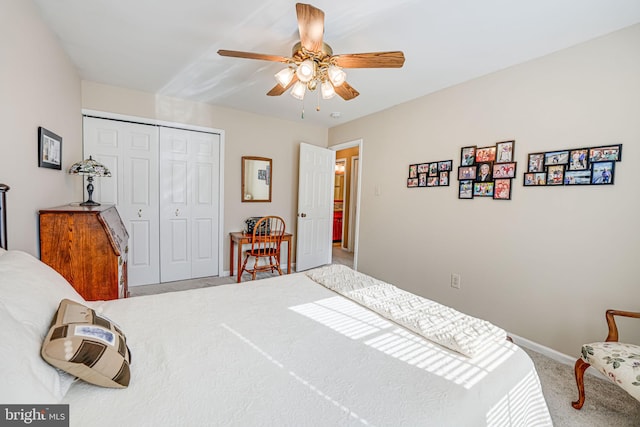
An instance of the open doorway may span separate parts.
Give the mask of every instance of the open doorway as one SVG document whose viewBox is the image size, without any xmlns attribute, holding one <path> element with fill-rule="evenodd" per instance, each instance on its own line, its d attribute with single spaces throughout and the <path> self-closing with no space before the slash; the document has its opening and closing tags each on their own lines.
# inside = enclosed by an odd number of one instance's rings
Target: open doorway
<svg viewBox="0 0 640 427">
<path fill-rule="evenodd" d="M 360 192 L 360 164 L 362 152 L 362 139 L 334 146 L 329 149 L 336 151 L 335 177 L 333 190 L 334 200 L 332 244 L 333 262 L 348 265 L 357 270 L 357 244 Z"/>
</svg>

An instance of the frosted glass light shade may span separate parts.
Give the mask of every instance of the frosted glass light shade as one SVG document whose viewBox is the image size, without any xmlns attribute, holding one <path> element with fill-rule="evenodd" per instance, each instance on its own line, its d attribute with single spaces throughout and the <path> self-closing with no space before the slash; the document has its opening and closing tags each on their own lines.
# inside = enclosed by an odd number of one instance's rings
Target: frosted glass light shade
<svg viewBox="0 0 640 427">
<path fill-rule="evenodd" d="M 305 83 L 309 82 L 315 75 L 316 69 L 316 65 L 314 61 L 307 59 L 300 64 L 297 69 L 296 72 L 299 80 Z"/>
<path fill-rule="evenodd" d="M 306 89 L 305 84 L 299 81 L 297 82 L 296 82 L 291 91 L 291 95 L 295 98 L 299 100 L 303 100 L 304 98 L 305 93 Z"/>
<path fill-rule="evenodd" d="M 343 84 L 346 79 L 346 73 L 340 68 L 334 65 L 330 65 L 327 72 L 330 80 L 333 86 L 337 87 Z"/>
<path fill-rule="evenodd" d="M 295 72 L 293 68 L 287 67 L 275 74 L 275 78 L 279 85 L 283 87 L 284 88 L 288 87 L 287 86 L 291 81 Z"/>
<path fill-rule="evenodd" d="M 322 83 L 321 88 L 322 98 L 325 99 L 330 99 L 334 97 L 335 95 L 335 91 L 333 86 L 330 81 L 326 81 Z"/>
</svg>

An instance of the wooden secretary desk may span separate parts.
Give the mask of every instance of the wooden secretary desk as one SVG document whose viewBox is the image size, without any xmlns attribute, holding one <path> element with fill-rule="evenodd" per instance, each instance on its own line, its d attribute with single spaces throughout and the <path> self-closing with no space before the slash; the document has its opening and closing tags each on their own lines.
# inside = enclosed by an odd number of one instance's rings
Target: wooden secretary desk
<svg viewBox="0 0 640 427">
<path fill-rule="evenodd" d="M 103 205 L 90 207 L 75 205 L 67 205 L 39 211 L 40 223 L 40 244 L 41 260 L 56 270 L 87 300 L 108 300 L 128 297 L 127 269 L 128 251 L 128 233 L 114 205 Z"/>
</svg>

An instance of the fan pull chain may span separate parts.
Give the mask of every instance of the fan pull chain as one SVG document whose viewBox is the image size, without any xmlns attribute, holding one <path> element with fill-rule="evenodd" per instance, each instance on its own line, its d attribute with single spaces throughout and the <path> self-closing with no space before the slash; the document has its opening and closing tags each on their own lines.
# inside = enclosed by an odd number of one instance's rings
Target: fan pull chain
<svg viewBox="0 0 640 427">
<path fill-rule="evenodd" d="M 320 110 L 320 90 L 318 90 L 317 93 L 318 97 L 317 95 L 317 102 L 316 111 L 319 112 Z"/>
</svg>

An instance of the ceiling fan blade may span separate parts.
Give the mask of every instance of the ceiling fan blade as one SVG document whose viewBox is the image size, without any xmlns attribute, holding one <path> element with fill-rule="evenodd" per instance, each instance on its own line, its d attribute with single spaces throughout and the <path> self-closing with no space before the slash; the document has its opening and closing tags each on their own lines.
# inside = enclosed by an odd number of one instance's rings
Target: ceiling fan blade
<svg viewBox="0 0 640 427">
<path fill-rule="evenodd" d="M 340 86 L 336 87 L 334 87 L 335 92 L 346 101 L 350 100 L 358 96 L 359 92 L 356 90 L 346 82 L 343 82 Z"/>
<path fill-rule="evenodd" d="M 288 63 L 289 59 L 285 57 L 276 55 L 270 55 L 250 52 L 246 52 L 220 49 L 217 53 L 222 56 L 241 58 L 263 60 L 268 61 Z"/>
<path fill-rule="evenodd" d="M 301 45 L 306 49 L 313 52 L 317 52 L 321 50 L 323 45 L 324 21 L 324 12 L 309 4 L 297 3 L 296 8 L 298 23 Z"/>
<path fill-rule="evenodd" d="M 269 96 L 277 96 L 281 95 L 285 92 L 298 81 L 298 78 L 296 74 L 294 74 L 292 79 L 290 83 L 285 87 L 283 88 L 280 84 L 276 84 L 267 94 Z"/>
<path fill-rule="evenodd" d="M 337 65 L 343 68 L 399 68 L 403 66 L 405 59 L 404 55 L 402 51 L 390 51 L 386 52 L 379 52 L 352 54 L 346 54 L 336 55 L 332 57 L 336 64 Z"/>
</svg>

